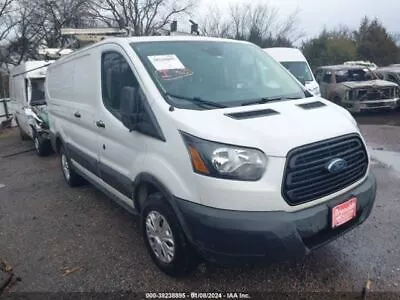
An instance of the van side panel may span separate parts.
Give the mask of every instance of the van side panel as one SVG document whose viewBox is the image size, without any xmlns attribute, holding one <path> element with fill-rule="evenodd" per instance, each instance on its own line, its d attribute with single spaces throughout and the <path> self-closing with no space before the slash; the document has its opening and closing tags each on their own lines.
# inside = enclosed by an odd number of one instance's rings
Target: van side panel
<svg viewBox="0 0 400 300">
<path fill-rule="evenodd" d="M 97 138 L 96 128 L 94 118 L 95 109 L 94 104 L 99 97 L 96 87 L 96 79 L 98 81 L 99 67 L 93 56 L 86 52 L 79 56 L 75 56 L 68 60 L 59 63 L 55 63 L 49 70 L 48 83 L 48 91 L 50 118 L 50 124 L 52 124 L 52 132 L 61 136 L 71 157 L 91 172 L 97 175 L 97 163 L 98 159 Z"/>
<path fill-rule="evenodd" d="M 10 74 L 10 100 L 14 103 L 16 120 L 20 128 L 23 132 L 27 133 L 29 132 L 26 120 L 25 115 L 22 110 L 28 103 L 27 95 L 28 93 L 27 86 L 25 83 L 26 77 L 26 73 L 18 76 L 15 75 L 25 72 L 26 68 L 25 69 L 25 64 L 21 64 L 21 65 L 13 68 Z"/>
</svg>

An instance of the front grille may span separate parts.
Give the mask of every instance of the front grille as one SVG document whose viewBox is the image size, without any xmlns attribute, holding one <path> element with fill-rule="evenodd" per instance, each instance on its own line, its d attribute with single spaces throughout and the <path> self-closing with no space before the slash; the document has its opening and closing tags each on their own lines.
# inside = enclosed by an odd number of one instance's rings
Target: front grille
<svg viewBox="0 0 400 300">
<path fill-rule="evenodd" d="M 368 156 L 364 145 L 358 134 L 351 134 L 299 147 L 289 152 L 283 179 L 282 192 L 284 199 L 291 205 L 298 205 L 318 199 L 341 190 L 361 179 L 366 175 L 368 164 Z M 338 158 L 346 160 L 347 164 L 347 168 L 338 174 L 332 174 L 326 169 L 326 165 L 331 161 Z"/>
<path fill-rule="evenodd" d="M 363 101 L 371 100 L 375 100 L 390 99 L 395 97 L 395 89 L 393 88 L 386 88 L 374 89 L 370 88 L 372 89 L 362 89 L 358 90 L 358 100 Z"/>
</svg>

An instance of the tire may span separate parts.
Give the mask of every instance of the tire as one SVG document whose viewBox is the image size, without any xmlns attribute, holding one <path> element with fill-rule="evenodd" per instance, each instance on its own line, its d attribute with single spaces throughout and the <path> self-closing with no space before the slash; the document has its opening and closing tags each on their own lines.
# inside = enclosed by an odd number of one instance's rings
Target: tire
<svg viewBox="0 0 400 300">
<path fill-rule="evenodd" d="M 188 241 L 174 212 L 161 193 L 154 193 L 149 196 L 144 205 L 141 215 L 141 223 L 143 238 L 152 260 L 162 272 L 172 277 L 183 277 L 188 275 L 196 269 L 200 261 L 198 256 Z M 161 240 L 156 237 L 157 233 L 151 230 L 157 223 L 162 225 L 163 228 L 159 228 L 167 233 L 169 230 L 170 234 L 163 234 L 170 237 L 166 243 L 163 243 L 164 247 L 158 247 L 158 255 L 152 245 L 161 245 L 156 242 Z M 165 255 L 165 250 L 167 246 L 173 254 Z M 171 243 L 171 236 L 173 242 Z"/>
<path fill-rule="evenodd" d="M 85 180 L 78 174 L 74 171 L 69 157 L 64 147 L 64 145 L 62 145 L 60 149 L 60 155 L 61 169 L 65 180 L 70 187 L 77 187 L 81 186 L 85 184 Z"/>
<path fill-rule="evenodd" d="M 46 156 L 50 154 L 52 149 L 51 148 L 51 144 L 49 140 L 37 134 L 35 134 L 34 138 L 34 142 L 36 153 L 37 151 L 38 156 L 42 156 L 40 157 Z"/>
</svg>

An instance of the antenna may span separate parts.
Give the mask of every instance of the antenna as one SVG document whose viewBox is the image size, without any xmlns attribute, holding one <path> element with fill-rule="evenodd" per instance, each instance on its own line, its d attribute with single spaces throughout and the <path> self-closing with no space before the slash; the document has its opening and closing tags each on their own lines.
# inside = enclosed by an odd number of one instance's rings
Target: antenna
<svg viewBox="0 0 400 300">
<path fill-rule="evenodd" d="M 177 30 L 177 28 L 178 24 L 176 20 L 174 20 L 171 24 L 170 32 L 171 31 L 172 32 L 176 32 Z"/>
<path fill-rule="evenodd" d="M 196 33 L 194 34 L 200 35 L 199 28 L 198 30 L 199 25 L 195 22 L 193 20 L 189 20 L 189 21 L 192 25 L 191 26 L 191 34 Z"/>
</svg>

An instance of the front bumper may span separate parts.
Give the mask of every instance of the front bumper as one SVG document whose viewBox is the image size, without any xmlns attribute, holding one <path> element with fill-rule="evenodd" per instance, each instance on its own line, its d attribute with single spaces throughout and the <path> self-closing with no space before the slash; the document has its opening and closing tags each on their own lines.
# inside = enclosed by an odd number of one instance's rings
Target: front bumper
<svg viewBox="0 0 400 300">
<path fill-rule="evenodd" d="M 393 110 L 399 107 L 400 107 L 400 98 L 394 98 L 392 99 L 373 100 L 363 101 L 345 101 L 343 102 L 343 106 L 352 112 L 357 112 L 368 111 L 384 109 L 389 109 Z"/>
<path fill-rule="evenodd" d="M 182 217 L 182 224 L 190 241 L 207 260 L 220 263 L 247 262 L 259 260 L 275 261 L 300 258 L 310 253 L 310 251 L 326 244 L 364 222 L 370 214 L 376 197 L 376 178 L 371 172 L 367 179 L 356 188 L 323 204 L 300 211 L 291 213 L 287 212 L 251 212 L 231 211 L 216 209 L 195 204 L 176 198 L 176 203 Z M 349 199 L 354 196 L 358 198 L 357 210 L 357 217 L 352 221 L 334 230 L 330 228 L 330 220 L 331 208 Z"/>
</svg>

